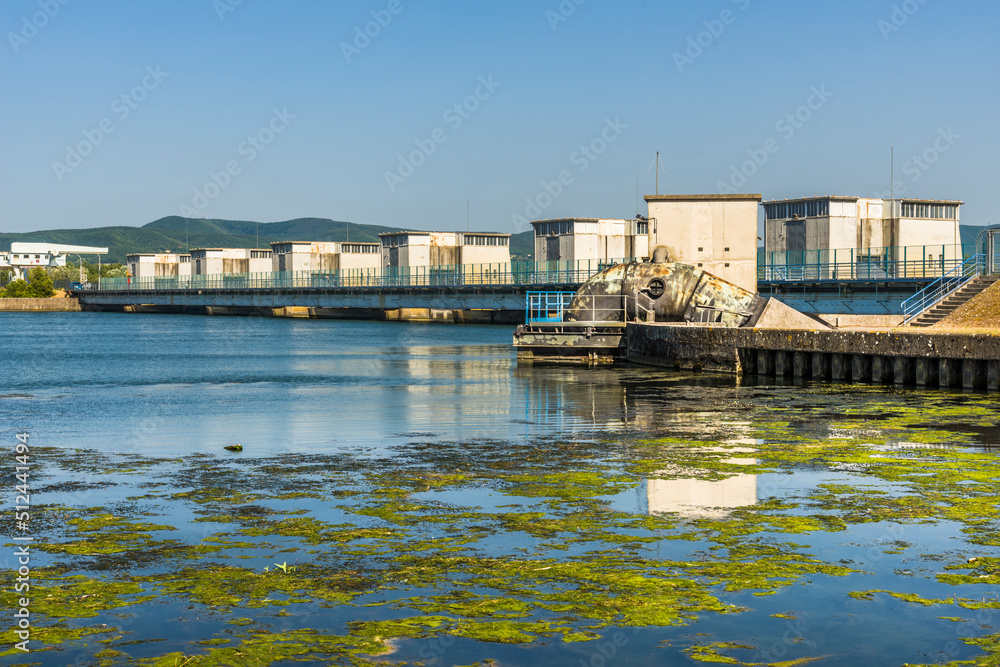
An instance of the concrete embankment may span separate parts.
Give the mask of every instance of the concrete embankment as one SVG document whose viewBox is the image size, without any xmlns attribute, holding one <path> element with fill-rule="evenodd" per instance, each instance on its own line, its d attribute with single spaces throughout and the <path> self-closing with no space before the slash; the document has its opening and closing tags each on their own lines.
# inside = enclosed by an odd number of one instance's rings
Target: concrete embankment
<svg viewBox="0 0 1000 667">
<path fill-rule="evenodd" d="M 629 323 L 627 331 L 627 359 L 631 362 L 663 367 L 764 376 L 922 386 L 958 387 L 1000 390 L 1000 333 L 972 333 L 915 331 L 738 329 L 719 327 Z"/>
<path fill-rule="evenodd" d="M 0 312 L 81 312 L 81 307 L 78 299 L 72 298 L 42 298 L 38 299 L 24 298 L 0 298 Z"/>
</svg>

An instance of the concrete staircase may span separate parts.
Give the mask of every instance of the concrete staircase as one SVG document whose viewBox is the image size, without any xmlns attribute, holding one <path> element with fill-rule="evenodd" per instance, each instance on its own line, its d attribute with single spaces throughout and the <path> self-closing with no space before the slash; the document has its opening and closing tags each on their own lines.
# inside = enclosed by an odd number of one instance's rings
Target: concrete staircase
<svg viewBox="0 0 1000 667">
<path fill-rule="evenodd" d="M 928 309 L 909 323 L 910 326 L 922 328 L 930 327 L 939 322 L 965 303 L 977 296 L 1000 279 L 1000 276 L 980 276 L 971 280 L 952 294 Z"/>
</svg>

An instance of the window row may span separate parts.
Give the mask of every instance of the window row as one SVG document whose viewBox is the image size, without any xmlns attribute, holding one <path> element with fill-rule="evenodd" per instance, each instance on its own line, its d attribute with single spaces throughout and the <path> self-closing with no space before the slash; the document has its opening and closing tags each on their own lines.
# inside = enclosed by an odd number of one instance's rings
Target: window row
<svg viewBox="0 0 1000 667">
<path fill-rule="evenodd" d="M 957 215 L 957 205 L 939 204 L 928 204 L 908 203 L 904 202 L 902 206 L 902 218 L 931 219 L 956 219 Z"/>
<path fill-rule="evenodd" d="M 375 254 L 380 252 L 380 246 L 373 244 L 351 244 L 343 243 L 341 246 L 341 252 L 348 254 Z"/>
<path fill-rule="evenodd" d="M 799 202 L 779 203 L 765 205 L 765 211 L 766 219 L 772 220 L 777 219 L 788 219 L 825 216 L 829 215 L 829 200 L 823 199 L 821 200 L 815 200 Z"/>
<path fill-rule="evenodd" d="M 573 221 L 552 221 L 554 222 L 539 223 L 535 225 L 535 235 L 539 237 L 554 235 L 564 235 L 573 233 Z"/>
<path fill-rule="evenodd" d="M 463 243 L 467 246 L 509 246 L 509 237 L 503 236 L 484 236 L 465 234 L 463 237 Z"/>
</svg>

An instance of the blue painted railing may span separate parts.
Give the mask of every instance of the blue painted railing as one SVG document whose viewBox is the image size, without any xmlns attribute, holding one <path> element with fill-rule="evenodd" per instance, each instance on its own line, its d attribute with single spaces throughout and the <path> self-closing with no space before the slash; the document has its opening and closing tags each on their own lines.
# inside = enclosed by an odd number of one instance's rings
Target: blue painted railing
<svg viewBox="0 0 1000 667">
<path fill-rule="evenodd" d="M 512 263 L 353 269 L 325 271 L 294 271 L 259 273 L 104 278 L 98 286 L 94 284 L 83 286 L 82 291 L 202 290 L 207 289 L 241 290 L 258 289 L 380 288 L 490 286 L 542 286 L 580 285 L 607 267 L 634 260 L 626 258 L 614 260 L 593 260 L 534 262 L 521 261 Z"/>
<path fill-rule="evenodd" d="M 904 323 L 911 321 L 927 310 L 943 300 L 984 272 L 986 256 L 982 254 L 976 254 L 913 296 L 903 302 Z"/>
<path fill-rule="evenodd" d="M 841 249 L 769 252 L 759 251 L 758 256 L 758 280 L 782 282 L 862 281 L 927 280 L 939 278 L 960 266 L 969 258 L 982 251 L 972 244 L 963 245 L 911 246 L 896 246 L 859 249 Z"/>
<path fill-rule="evenodd" d="M 563 321 L 565 311 L 570 305 L 576 292 L 527 292 L 525 323 L 557 323 Z"/>
</svg>

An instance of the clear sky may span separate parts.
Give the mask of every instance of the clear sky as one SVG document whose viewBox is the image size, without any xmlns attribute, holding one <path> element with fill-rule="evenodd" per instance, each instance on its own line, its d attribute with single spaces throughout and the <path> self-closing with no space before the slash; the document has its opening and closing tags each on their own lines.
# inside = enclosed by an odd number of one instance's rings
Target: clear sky
<svg viewBox="0 0 1000 667">
<path fill-rule="evenodd" d="M 753 192 L 770 199 L 833 194 L 881 197 L 890 187 L 890 145 L 895 144 L 897 192 L 909 197 L 965 200 L 963 223 L 1000 223 L 993 208 L 999 135 L 1000 3 L 983 0 L 715 0 L 707 2 L 636 0 L 509 0 L 489 3 L 434 0 L 168 0 L 3 0 L 0 54 L 0 182 L 0 231 L 143 224 L 168 215 L 267 221 L 313 216 L 419 229 L 464 229 L 470 200 L 472 229 L 519 232 L 528 218 L 634 216 L 637 178 L 641 195 L 654 193 L 654 152 L 662 151 L 660 193 Z"/>
</svg>

